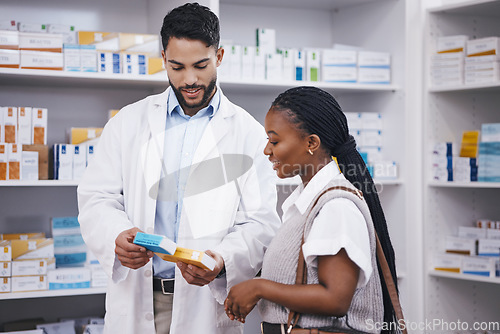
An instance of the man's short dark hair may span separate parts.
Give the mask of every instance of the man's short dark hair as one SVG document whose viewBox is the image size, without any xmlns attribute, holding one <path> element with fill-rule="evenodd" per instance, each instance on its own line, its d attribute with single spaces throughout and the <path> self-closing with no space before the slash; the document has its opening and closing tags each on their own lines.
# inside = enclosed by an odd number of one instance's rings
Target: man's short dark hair
<svg viewBox="0 0 500 334">
<path fill-rule="evenodd" d="M 171 37 L 195 40 L 199 40 L 205 43 L 208 47 L 213 45 L 217 51 L 219 46 L 220 36 L 220 27 L 218 17 L 207 7 L 194 3 L 188 3 L 170 11 L 164 18 L 161 33 L 163 50 L 165 50 Z"/>
</svg>

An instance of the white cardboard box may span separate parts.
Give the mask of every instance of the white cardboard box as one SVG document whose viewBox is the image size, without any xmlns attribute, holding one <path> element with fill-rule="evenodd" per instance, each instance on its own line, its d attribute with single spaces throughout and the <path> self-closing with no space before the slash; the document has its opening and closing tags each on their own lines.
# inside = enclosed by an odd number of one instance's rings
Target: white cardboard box
<svg viewBox="0 0 500 334">
<path fill-rule="evenodd" d="M 11 278 L 11 291 L 14 292 L 39 291 L 48 290 L 47 276 L 42 275 L 40 276 L 17 276 Z"/>
</svg>

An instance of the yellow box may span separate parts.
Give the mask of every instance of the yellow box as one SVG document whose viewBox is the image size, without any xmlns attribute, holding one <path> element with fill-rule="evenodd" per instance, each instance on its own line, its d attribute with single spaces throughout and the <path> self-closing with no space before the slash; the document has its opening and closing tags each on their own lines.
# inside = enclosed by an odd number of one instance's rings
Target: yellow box
<svg viewBox="0 0 500 334">
<path fill-rule="evenodd" d="M 204 252 L 180 247 L 177 247 L 175 253 L 172 255 L 160 253 L 154 253 L 161 258 L 166 261 L 173 262 L 181 262 L 194 265 L 201 268 L 206 269 L 213 270 L 216 264 L 215 260 Z"/>
<path fill-rule="evenodd" d="M 464 131 L 463 133 L 461 146 L 460 153 L 460 157 L 464 157 L 475 158 L 477 157 L 480 132 L 478 131 Z"/>
<path fill-rule="evenodd" d="M 148 60 L 148 73 L 149 75 L 157 73 L 163 71 L 165 71 L 165 69 L 163 65 L 163 59 L 160 57 L 149 57 Z"/>
<path fill-rule="evenodd" d="M 78 31 L 78 41 L 80 45 L 95 45 L 97 50 L 115 51 L 119 51 L 119 41 L 118 37 L 119 33 L 110 32 L 94 31 Z"/>
<path fill-rule="evenodd" d="M 52 238 L 45 238 L 43 239 L 38 239 L 16 240 L 11 240 L 12 256 L 12 260 L 31 259 L 51 258 L 54 257 L 54 243 Z"/>
<path fill-rule="evenodd" d="M 17 239 L 21 240 L 32 239 L 36 239 L 45 238 L 45 233 L 41 232 L 36 232 L 32 233 L 14 233 L 0 234 L 0 240 L 13 240 Z"/>
<path fill-rule="evenodd" d="M 157 57 L 160 53 L 160 47 L 159 36 L 155 34 L 120 33 L 113 32 L 93 31 L 78 31 L 78 40 L 80 45 L 95 45 L 97 50 L 102 51 L 109 51 L 114 52 L 123 51 L 146 54 L 150 56 Z"/>
<path fill-rule="evenodd" d="M 109 110 L 108 117 L 108 119 L 110 119 L 114 117 L 120 110 L 118 109 L 111 109 L 113 110 Z"/>
<path fill-rule="evenodd" d="M 103 130 L 103 128 L 78 128 L 74 127 L 69 129 L 69 143 L 75 145 L 79 144 L 84 143 L 89 140 L 94 139 L 100 136 Z"/>
</svg>

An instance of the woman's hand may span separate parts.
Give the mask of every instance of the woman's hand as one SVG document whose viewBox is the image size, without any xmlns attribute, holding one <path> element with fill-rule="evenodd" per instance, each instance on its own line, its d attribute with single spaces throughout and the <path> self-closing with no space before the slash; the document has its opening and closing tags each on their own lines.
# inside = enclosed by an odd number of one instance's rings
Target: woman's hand
<svg viewBox="0 0 500 334">
<path fill-rule="evenodd" d="M 236 285 L 232 287 L 224 303 L 227 316 L 232 320 L 237 320 L 244 323 L 246 317 L 252 310 L 260 299 L 259 293 L 261 289 L 261 285 L 266 283 L 264 279 L 255 278 Z"/>
</svg>

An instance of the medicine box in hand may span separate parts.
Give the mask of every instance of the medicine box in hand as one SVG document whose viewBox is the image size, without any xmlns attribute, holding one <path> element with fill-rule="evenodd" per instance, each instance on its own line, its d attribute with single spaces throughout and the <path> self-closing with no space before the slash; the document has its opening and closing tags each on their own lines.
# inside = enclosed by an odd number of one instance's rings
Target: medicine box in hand
<svg viewBox="0 0 500 334">
<path fill-rule="evenodd" d="M 149 234 L 138 232 L 133 242 L 138 245 L 142 246 L 156 253 L 157 256 L 166 261 L 173 262 L 181 262 L 194 265 L 201 268 L 211 270 L 215 269 L 216 262 L 212 257 L 201 251 L 178 247 L 176 243 L 166 237 L 159 235 Z"/>
<path fill-rule="evenodd" d="M 175 242 L 164 236 L 152 234 L 148 234 L 140 232 L 138 232 L 135 237 L 133 243 L 144 247 L 147 249 L 152 251 L 156 253 L 169 254 L 171 255 L 175 253 L 177 246 Z"/>
</svg>

